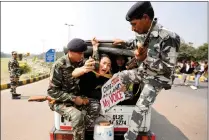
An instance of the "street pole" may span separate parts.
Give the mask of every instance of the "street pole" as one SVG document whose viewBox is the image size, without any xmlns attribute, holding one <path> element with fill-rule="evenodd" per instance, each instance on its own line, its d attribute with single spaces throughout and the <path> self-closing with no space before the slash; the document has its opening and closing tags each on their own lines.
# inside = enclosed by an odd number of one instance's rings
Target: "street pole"
<svg viewBox="0 0 209 140">
<path fill-rule="evenodd" d="M 70 27 L 75 25 L 71 24 L 69 24 L 65 23 L 66 26 L 68 26 L 68 43 L 70 40 Z"/>
<path fill-rule="evenodd" d="M 41 40 L 43 44 L 43 49 L 42 47 L 43 51 L 43 61 L 44 59 L 44 47 L 45 43 L 44 45 L 45 41 L 43 38 L 42 40 Z"/>
</svg>

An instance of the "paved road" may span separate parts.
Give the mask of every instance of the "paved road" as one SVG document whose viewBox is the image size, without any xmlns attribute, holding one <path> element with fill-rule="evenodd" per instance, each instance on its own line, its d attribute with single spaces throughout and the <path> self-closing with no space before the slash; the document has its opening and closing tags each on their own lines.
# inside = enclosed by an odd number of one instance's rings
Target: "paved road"
<svg viewBox="0 0 209 140">
<path fill-rule="evenodd" d="M 207 95 L 207 83 L 203 83 L 201 89 L 195 91 L 188 87 L 183 87 L 179 86 L 173 87 L 172 91 L 164 91 L 159 94 L 156 101 L 153 106 L 152 115 L 151 129 L 157 136 L 157 140 L 206 140 L 206 133 L 207 119 L 206 115 Z M 49 140 L 49 132 L 53 125 L 53 112 L 50 111 L 46 102 L 44 103 L 28 103 L 27 100 L 11 100 L 9 90 L 5 90 L 1 92 L 1 140 Z M 35 95 L 46 95 L 46 91 L 48 83 L 48 79 L 20 87 L 16 90 L 26 96 Z"/>
<path fill-rule="evenodd" d="M 157 135 L 159 140 L 207 140 L 207 88 L 207 83 L 201 83 L 201 87 L 197 90 L 193 90 L 189 87 L 181 86 L 176 85 L 176 87 L 172 87 L 172 91 L 165 91 L 159 94 L 156 101 L 153 106 L 151 128 Z M 175 83 L 179 83 L 178 79 Z"/>
</svg>

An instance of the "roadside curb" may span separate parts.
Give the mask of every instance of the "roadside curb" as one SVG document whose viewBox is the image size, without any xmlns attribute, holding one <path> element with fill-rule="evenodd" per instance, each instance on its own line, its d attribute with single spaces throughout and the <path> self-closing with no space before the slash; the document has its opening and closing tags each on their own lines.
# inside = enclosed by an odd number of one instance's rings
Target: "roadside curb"
<svg viewBox="0 0 209 140">
<path fill-rule="evenodd" d="M 49 76 L 49 74 L 48 74 L 46 75 L 45 75 L 33 78 L 20 81 L 19 82 L 18 86 L 26 85 L 27 84 L 42 80 L 43 79 L 50 77 Z M 0 90 L 9 89 L 10 87 L 10 83 L 5 83 L 7 84 L 3 84 L 2 83 L 1 88 Z"/>
<path fill-rule="evenodd" d="M 190 76 L 189 79 L 189 81 L 194 81 L 195 80 L 195 76 Z M 205 79 L 202 75 L 199 80 L 201 82 L 205 82 Z M 180 75 L 176 75 L 176 78 L 182 79 L 182 75 L 178 74 Z"/>
</svg>

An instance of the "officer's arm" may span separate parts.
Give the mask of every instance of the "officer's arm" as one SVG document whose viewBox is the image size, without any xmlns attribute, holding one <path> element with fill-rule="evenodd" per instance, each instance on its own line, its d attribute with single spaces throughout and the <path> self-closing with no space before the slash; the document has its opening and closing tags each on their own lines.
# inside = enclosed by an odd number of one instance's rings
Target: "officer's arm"
<svg viewBox="0 0 209 140">
<path fill-rule="evenodd" d="M 16 68 L 13 67 L 14 63 L 14 61 L 12 59 L 9 64 L 9 69 L 11 73 L 14 73 L 16 69 Z"/>
<path fill-rule="evenodd" d="M 93 52 L 92 57 L 95 61 L 99 61 L 99 55 L 98 46 L 93 46 Z"/>
<path fill-rule="evenodd" d="M 126 41 L 125 41 L 123 45 L 128 49 L 135 50 L 133 49 L 137 49 L 137 40 L 135 39 L 131 39 Z"/>
<path fill-rule="evenodd" d="M 50 80 L 49 87 L 47 91 L 49 96 L 50 96 L 56 100 L 57 101 L 65 102 L 72 101 L 73 101 L 73 100 L 76 96 L 75 97 L 73 93 L 67 93 L 67 92 L 62 90 L 62 74 L 61 70 L 60 70 L 58 65 L 56 65 L 56 62 L 52 67 L 50 75 Z"/>
<path fill-rule="evenodd" d="M 158 53 L 158 58 L 155 59 L 155 61 L 151 63 L 150 68 L 159 73 L 163 74 L 165 77 L 169 78 L 170 74 L 172 74 L 175 68 L 176 63 L 177 59 L 177 57 L 180 45 L 180 38 L 177 34 L 174 39 L 174 37 L 168 37 L 162 42 L 160 47 L 161 49 Z"/>
<path fill-rule="evenodd" d="M 8 71 L 11 72 L 11 62 L 9 60 L 8 65 Z"/>
</svg>

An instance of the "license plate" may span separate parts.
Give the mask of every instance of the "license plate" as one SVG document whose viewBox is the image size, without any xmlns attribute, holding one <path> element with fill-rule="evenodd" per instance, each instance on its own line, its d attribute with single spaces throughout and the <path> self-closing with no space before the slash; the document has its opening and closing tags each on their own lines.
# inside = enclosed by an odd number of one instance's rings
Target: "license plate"
<svg viewBox="0 0 209 140">
<path fill-rule="evenodd" d="M 124 115 L 114 114 L 115 115 L 111 115 L 111 120 L 108 121 L 115 126 L 127 126 L 129 122 L 128 121 L 128 115 Z"/>
</svg>

